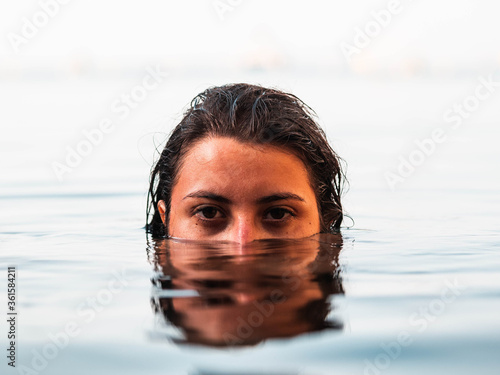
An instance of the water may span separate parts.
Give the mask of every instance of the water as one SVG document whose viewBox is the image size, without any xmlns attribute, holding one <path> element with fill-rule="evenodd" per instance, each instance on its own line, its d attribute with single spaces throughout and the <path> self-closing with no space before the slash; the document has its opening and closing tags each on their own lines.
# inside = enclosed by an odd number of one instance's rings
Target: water
<svg viewBox="0 0 500 375">
<path fill-rule="evenodd" d="M 342 330 L 343 324 L 331 316 L 331 297 L 344 293 L 337 257 L 342 246 L 342 236 L 324 236 L 320 238 L 310 238 L 306 240 L 262 240 L 245 246 L 205 244 L 164 240 L 154 245 L 151 256 L 157 275 L 152 279 L 155 286 L 152 299 L 155 312 L 166 327 L 175 326 L 182 335 L 174 342 L 220 347 L 254 346 L 269 339 L 294 337 L 304 333 L 317 332 L 329 329 Z"/>
<path fill-rule="evenodd" d="M 51 138 L 35 126 L 26 135 L 26 144 L 35 147 L 30 155 L 22 148 L 23 157 L 6 159 L 16 147 L 5 137 L 2 163 L 13 168 L 2 184 L 0 203 L 0 263 L 17 266 L 18 292 L 18 320 L 17 365 L 38 374 L 166 374 L 418 374 L 467 373 L 496 374 L 500 373 L 500 275 L 499 232 L 500 192 L 496 170 L 498 163 L 493 116 L 482 118 L 459 132 L 395 191 L 389 190 L 383 178 L 383 171 L 396 165 L 399 152 L 411 152 L 413 135 L 424 136 L 433 125 L 413 126 L 404 137 L 393 112 L 394 123 L 380 121 L 381 135 L 367 123 L 342 123 L 344 114 L 333 111 L 325 117 L 336 119 L 339 128 L 329 131 L 349 165 L 351 188 L 344 202 L 355 223 L 347 219 L 341 235 L 315 237 L 302 241 L 260 242 L 244 249 L 150 240 L 143 231 L 148 163 L 136 151 L 138 130 L 130 126 L 110 139 L 104 148 L 95 151 L 64 183 L 55 182 L 49 166 L 56 152 L 45 157 L 35 139 L 43 133 L 46 146 L 64 150 L 65 140 Z M 456 85 L 420 88 L 410 83 L 403 90 L 432 100 L 456 90 Z M 34 116 L 52 112 L 49 99 L 41 97 L 34 114 L 19 112 L 20 122 L 36 122 Z M 64 128 L 64 117 L 75 114 L 61 113 L 49 129 Z M 72 93 L 73 85 L 63 84 L 52 92 Z M 1 374 L 18 373 L 7 366 L 4 357 Z M 2 322 L 2 347 L 6 348 L 6 325 Z M 305 91 L 320 81 L 303 83 Z M 317 98 L 324 113 L 329 105 Z M 100 92 L 94 86 L 82 93 Z M 78 137 L 66 140 L 70 145 L 79 141 Z M 332 95 L 341 96 L 341 89 L 333 89 Z M 1 306 L 7 306 L 3 289 Z M 22 129 L 12 130 L 16 138 Z"/>
<path fill-rule="evenodd" d="M 2 232 L 2 264 L 16 264 L 18 272 L 19 317 L 18 365 L 31 366 L 37 353 L 51 354 L 51 337 L 59 337 L 61 347 L 40 373 L 50 374 L 104 372 L 128 374 L 143 372 L 152 374 L 259 373 L 298 374 L 363 373 L 371 363 L 385 369 L 380 373 L 441 373 L 447 371 L 459 373 L 479 372 L 492 375 L 499 370 L 500 294 L 498 232 L 491 224 L 480 230 L 469 227 L 474 218 L 454 218 L 450 211 L 447 225 L 435 227 L 444 218 L 436 217 L 419 224 L 419 220 L 401 217 L 397 220 L 380 216 L 379 229 L 344 229 L 342 236 L 287 243 L 258 243 L 239 255 L 229 246 L 223 247 L 149 241 L 132 213 L 141 205 L 143 194 L 95 195 L 56 197 L 19 197 L 1 201 L 11 216 Z M 478 203 L 498 202 L 498 193 L 482 194 Z M 387 362 L 384 346 L 395 355 Z M 64 336 L 69 323 L 73 336 Z M 29 207 L 30 216 L 20 207 Z"/>
</svg>

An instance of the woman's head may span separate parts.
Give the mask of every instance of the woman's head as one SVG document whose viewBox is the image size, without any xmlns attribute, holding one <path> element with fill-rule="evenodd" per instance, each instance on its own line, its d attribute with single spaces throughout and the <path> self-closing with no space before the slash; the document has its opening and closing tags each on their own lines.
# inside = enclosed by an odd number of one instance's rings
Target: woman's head
<svg viewBox="0 0 500 375">
<path fill-rule="evenodd" d="M 154 237 L 168 236 L 194 239 L 212 239 L 242 242 L 271 237 L 304 237 L 320 232 L 331 232 L 339 229 L 343 216 L 340 198 L 344 178 L 338 157 L 328 144 L 325 134 L 313 119 L 313 111 L 295 96 L 276 90 L 248 84 L 232 84 L 208 89 L 194 98 L 184 117 L 173 131 L 152 172 L 149 193 L 148 216 L 152 211 L 152 219 L 147 227 Z"/>
</svg>

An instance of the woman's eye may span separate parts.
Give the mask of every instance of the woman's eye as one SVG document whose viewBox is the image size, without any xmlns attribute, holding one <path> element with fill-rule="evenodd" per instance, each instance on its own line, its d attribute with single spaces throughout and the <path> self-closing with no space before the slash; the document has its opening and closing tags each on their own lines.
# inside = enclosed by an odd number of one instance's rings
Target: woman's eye
<svg viewBox="0 0 500 375">
<path fill-rule="evenodd" d="M 223 216 L 219 209 L 215 208 L 217 207 L 207 206 L 209 207 L 205 207 L 198 209 L 195 214 L 199 216 L 203 219 L 214 219 L 218 218 L 223 217 Z"/>
<path fill-rule="evenodd" d="M 282 208 L 273 208 L 266 213 L 265 219 L 270 220 L 282 220 L 289 217 L 289 216 L 293 216 L 291 212 L 289 210 Z"/>
</svg>

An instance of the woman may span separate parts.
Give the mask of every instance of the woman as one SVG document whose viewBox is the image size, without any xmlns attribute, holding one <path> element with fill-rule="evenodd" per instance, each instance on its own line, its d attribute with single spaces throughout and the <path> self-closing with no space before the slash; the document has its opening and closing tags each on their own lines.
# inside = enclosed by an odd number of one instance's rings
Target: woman
<svg viewBox="0 0 500 375">
<path fill-rule="evenodd" d="M 152 220 L 146 227 L 153 236 L 202 240 L 228 241 L 243 244 L 256 240 L 274 238 L 304 238 L 320 232 L 338 232 L 343 218 L 341 195 L 344 177 L 338 157 L 328 144 L 325 134 L 313 119 L 313 111 L 294 95 L 254 85 L 244 84 L 231 84 L 208 89 L 194 98 L 184 117 L 173 131 L 157 163 L 152 171 L 148 199 L 148 218 L 152 210 Z"/>
</svg>

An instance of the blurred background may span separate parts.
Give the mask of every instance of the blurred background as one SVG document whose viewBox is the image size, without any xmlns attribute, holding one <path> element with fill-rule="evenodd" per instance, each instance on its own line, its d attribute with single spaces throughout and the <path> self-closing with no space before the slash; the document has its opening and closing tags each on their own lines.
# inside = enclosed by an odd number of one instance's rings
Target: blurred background
<svg viewBox="0 0 500 375">
<path fill-rule="evenodd" d="M 495 1 L 444 0 L 438 2 L 427 0 L 329 2 L 325 1 L 202 0 L 182 1 L 94 1 L 43 0 L 1 3 L 0 8 L 0 100 L 2 104 L 0 148 L 1 195 L 86 193 L 90 192 L 145 192 L 156 148 L 160 147 L 192 98 L 209 86 L 235 82 L 256 83 L 292 92 L 314 109 L 334 148 L 346 162 L 351 189 L 346 198 L 346 209 L 354 216 L 382 209 L 411 215 L 393 200 L 400 192 L 413 192 L 403 198 L 420 197 L 422 192 L 461 189 L 492 191 L 500 187 L 497 169 L 500 154 L 497 150 L 500 89 L 494 82 L 500 81 L 500 25 L 497 21 L 499 6 Z M 442 202 L 441 195 L 434 195 L 433 204 Z M 384 197 L 373 207 L 375 196 Z M 427 205 L 420 214 L 428 214 Z"/>
</svg>

